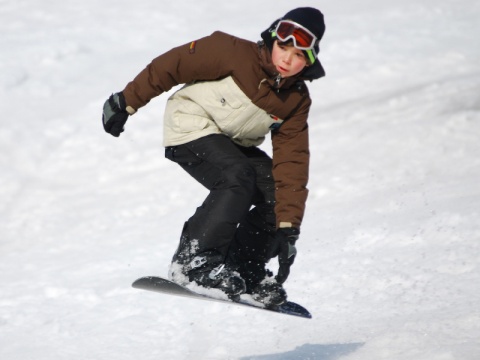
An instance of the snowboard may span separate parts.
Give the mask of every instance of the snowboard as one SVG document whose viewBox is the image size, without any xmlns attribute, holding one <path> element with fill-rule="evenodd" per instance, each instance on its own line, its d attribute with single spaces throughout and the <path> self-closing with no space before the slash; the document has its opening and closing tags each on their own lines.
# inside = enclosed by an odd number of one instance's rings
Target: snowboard
<svg viewBox="0 0 480 360">
<path fill-rule="evenodd" d="M 281 305 L 268 307 L 263 304 L 252 299 L 251 295 L 245 294 L 240 295 L 238 300 L 229 299 L 224 293 L 217 289 L 207 289 L 197 286 L 195 287 L 195 291 L 166 279 L 154 276 L 148 276 L 140 278 L 133 282 L 132 287 L 140 289 L 178 296 L 197 299 L 232 304 L 269 311 L 287 315 L 295 316 L 303 318 L 311 319 L 312 316 L 307 309 L 296 303 L 288 301 Z"/>
</svg>

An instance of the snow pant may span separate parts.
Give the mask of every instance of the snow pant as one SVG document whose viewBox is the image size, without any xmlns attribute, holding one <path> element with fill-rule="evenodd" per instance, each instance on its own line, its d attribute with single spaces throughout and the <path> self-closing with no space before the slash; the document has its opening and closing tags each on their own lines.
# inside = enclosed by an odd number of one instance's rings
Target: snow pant
<svg viewBox="0 0 480 360">
<path fill-rule="evenodd" d="M 208 195 L 201 206 L 197 208 L 193 216 L 187 221 L 182 236 L 199 243 L 195 253 L 214 251 L 221 253 L 226 261 L 264 264 L 268 261 L 267 250 L 275 232 L 275 219 L 274 206 L 275 200 L 271 158 L 257 147 L 243 147 L 236 144 L 227 136 L 214 134 L 181 145 L 166 148 L 165 156 L 178 164 L 194 178 L 209 190 Z"/>
</svg>

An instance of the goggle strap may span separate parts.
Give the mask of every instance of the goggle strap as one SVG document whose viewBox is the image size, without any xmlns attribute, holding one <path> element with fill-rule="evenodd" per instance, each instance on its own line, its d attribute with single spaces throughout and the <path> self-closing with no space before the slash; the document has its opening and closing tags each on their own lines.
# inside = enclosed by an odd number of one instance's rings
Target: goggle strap
<svg viewBox="0 0 480 360">
<path fill-rule="evenodd" d="M 313 49 L 309 49 L 311 50 L 306 50 L 306 52 L 310 61 L 311 64 L 315 64 L 314 63 L 316 59 L 316 57 L 314 53 L 315 53 Z"/>
</svg>

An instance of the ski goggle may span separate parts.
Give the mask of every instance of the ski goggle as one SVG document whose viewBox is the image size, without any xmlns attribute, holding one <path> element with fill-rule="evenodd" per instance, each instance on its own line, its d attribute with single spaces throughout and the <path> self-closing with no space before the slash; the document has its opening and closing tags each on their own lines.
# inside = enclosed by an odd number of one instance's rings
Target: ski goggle
<svg viewBox="0 0 480 360">
<path fill-rule="evenodd" d="M 272 33 L 272 36 L 276 36 L 280 41 L 285 42 L 289 40 L 293 41 L 294 45 L 297 49 L 306 51 L 308 55 L 309 59 L 312 64 L 314 63 L 316 58 L 316 54 L 314 48 L 317 38 L 312 32 L 303 26 L 297 23 L 290 20 L 281 20 L 277 25 L 274 33 Z"/>
</svg>

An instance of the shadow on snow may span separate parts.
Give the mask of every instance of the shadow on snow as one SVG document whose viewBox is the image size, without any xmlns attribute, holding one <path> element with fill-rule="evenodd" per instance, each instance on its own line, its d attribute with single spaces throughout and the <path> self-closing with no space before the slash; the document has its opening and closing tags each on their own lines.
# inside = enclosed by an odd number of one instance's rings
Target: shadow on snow
<svg viewBox="0 0 480 360">
<path fill-rule="evenodd" d="M 363 343 L 353 343 L 349 344 L 332 344 L 328 345 L 314 344 L 306 344 L 296 348 L 294 350 L 282 353 L 265 355 L 258 355 L 243 357 L 239 360 L 334 360 L 338 359 L 342 356 L 346 355 L 355 351 L 365 344 Z"/>
</svg>

